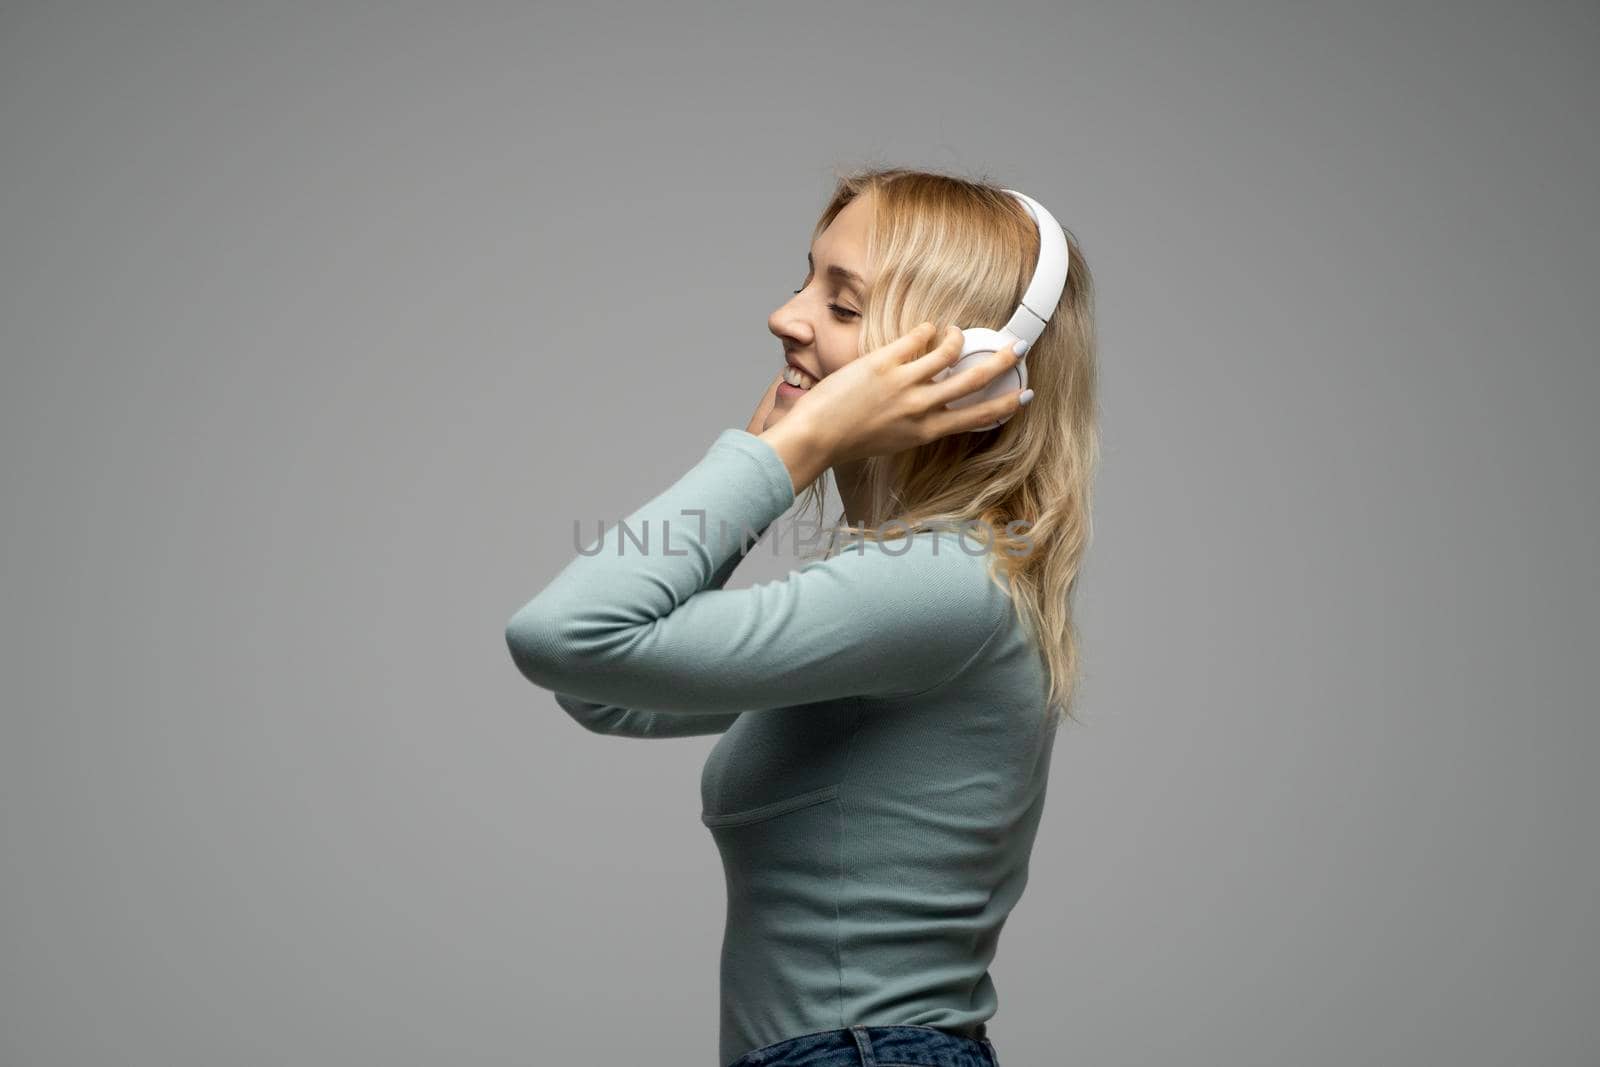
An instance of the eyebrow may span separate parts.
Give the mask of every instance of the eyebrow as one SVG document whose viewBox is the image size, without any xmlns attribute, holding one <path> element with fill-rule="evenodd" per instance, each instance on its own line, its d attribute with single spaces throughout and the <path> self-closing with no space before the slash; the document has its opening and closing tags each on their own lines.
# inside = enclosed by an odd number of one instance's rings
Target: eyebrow
<svg viewBox="0 0 1600 1067">
<path fill-rule="evenodd" d="M 867 288 L 865 280 L 861 275 L 837 265 L 830 265 L 827 269 L 827 274 L 854 286 L 860 294 L 864 294 Z M 810 268 L 814 272 L 816 268 L 812 253 L 808 251 L 807 257 Z"/>
</svg>

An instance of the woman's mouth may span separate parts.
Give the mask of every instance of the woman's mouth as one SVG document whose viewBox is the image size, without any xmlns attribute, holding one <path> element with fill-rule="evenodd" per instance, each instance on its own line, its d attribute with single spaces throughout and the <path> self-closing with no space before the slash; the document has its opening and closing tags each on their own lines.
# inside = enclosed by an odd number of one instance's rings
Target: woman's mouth
<svg viewBox="0 0 1600 1067">
<path fill-rule="evenodd" d="M 792 364 L 786 364 L 782 376 L 784 382 L 795 389 L 801 391 L 807 390 L 815 384 L 817 380 L 808 373 L 801 370 Z"/>
</svg>

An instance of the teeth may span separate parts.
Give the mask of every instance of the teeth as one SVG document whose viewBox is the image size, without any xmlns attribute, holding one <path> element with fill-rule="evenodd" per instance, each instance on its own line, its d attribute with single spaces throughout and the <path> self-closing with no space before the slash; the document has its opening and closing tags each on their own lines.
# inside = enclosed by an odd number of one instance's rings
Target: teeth
<svg viewBox="0 0 1600 1067">
<path fill-rule="evenodd" d="M 786 365 L 783 374 L 784 380 L 790 384 L 803 389 L 809 389 L 815 380 L 805 373 L 799 370 L 792 365 Z"/>
</svg>

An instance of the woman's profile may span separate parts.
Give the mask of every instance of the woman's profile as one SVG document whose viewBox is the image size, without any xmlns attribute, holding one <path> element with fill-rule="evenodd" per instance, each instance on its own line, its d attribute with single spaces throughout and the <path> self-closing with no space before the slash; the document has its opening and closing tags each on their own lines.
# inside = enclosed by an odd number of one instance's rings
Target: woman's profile
<svg viewBox="0 0 1600 1067">
<path fill-rule="evenodd" d="M 701 819 L 718 847 L 726 875 L 727 907 L 720 966 L 719 1065 L 782 1067 L 912 1063 L 999 1064 L 987 1025 L 999 1003 L 989 971 L 1003 925 L 1022 894 L 1042 811 L 1056 727 L 1071 714 L 1080 663 L 1071 603 L 1091 533 L 1091 491 L 1099 456 L 1092 278 L 1071 234 L 1007 190 L 985 182 L 897 167 L 843 176 L 814 228 L 805 283 L 769 317 L 779 371 L 745 429 L 721 429 L 697 463 L 580 553 L 506 625 L 514 664 L 584 727 L 599 734 L 654 739 L 720 734 L 701 771 Z M 731 591 L 724 585 L 745 553 L 805 492 L 821 517 L 824 474 L 832 473 L 845 513 L 827 552 L 779 579 Z M 1012 343 L 958 366 L 965 329 L 1001 330 L 1018 311 L 1041 262 L 1063 246 L 1071 267 L 1025 358 L 1028 393 L 1005 386 L 1019 358 Z"/>
</svg>

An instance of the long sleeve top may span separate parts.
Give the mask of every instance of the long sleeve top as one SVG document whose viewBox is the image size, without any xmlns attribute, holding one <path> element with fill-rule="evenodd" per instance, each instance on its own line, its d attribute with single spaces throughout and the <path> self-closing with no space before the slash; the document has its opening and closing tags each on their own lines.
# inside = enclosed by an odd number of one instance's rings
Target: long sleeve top
<svg viewBox="0 0 1600 1067">
<path fill-rule="evenodd" d="M 782 578 L 731 591 L 723 587 L 745 550 L 795 502 L 791 475 L 770 443 L 744 430 L 725 429 L 689 471 L 598 538 L 510 619 L 505 634 L 516 668 L 594 733 L 639 738 L 720 735 L 702 767 L 700 817 L 720 852 L 728 895 L 720 962 L 719 1065 L 792 1036 L 853 1025 L 927 1025 L 971 1034 L 998 1009 L 989 969 L 1005 920 L 1023 892 L 1045 795 L 1056 720 L 1044 712 L 1047 680 L 1042 657 L 975 541 L 954 529 L 923 530 L 893 542 L 861 539 Z"/>
</svg>

